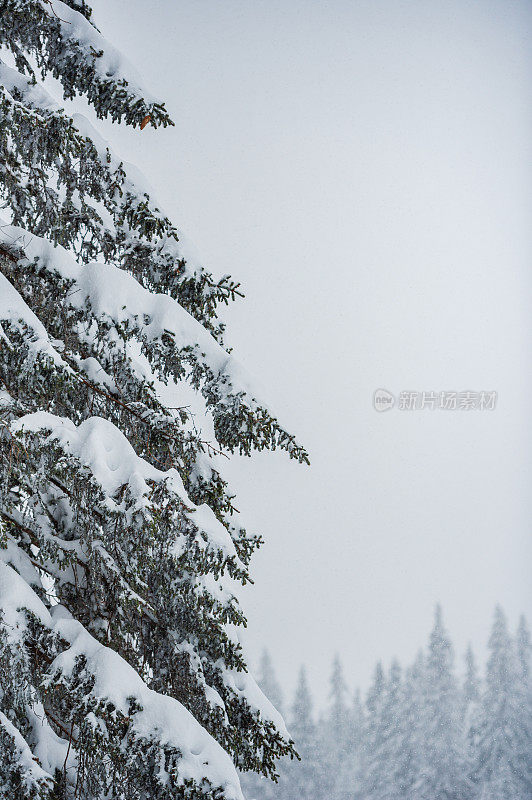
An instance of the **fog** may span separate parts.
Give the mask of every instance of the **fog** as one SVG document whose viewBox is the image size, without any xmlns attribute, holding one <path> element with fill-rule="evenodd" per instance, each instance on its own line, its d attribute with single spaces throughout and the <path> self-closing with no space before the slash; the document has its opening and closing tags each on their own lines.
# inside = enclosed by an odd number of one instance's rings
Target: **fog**
<svg viewBox="0 0 532 800">
<path fill-rule="evenodd" d="M 250 625 L 242 638 L 253 664 L 267 645 L 286 691 L 291 691 L 299 664 L 305 661 L 315 697 L 324 702 L 331 659 L 339 651 L 350 683 L 365 686 L 376 658 L 410 660 L 429 632 L 435 602 L 440 601 L 459 654 L 470 638 L 481 655 L 496 601 L 502 603 L 514 625 L 520 612 L 530 612 L 532 436 L 530 275 L 532 199 L 530 61 L 532 6 L 525 2 L 312 1 L 93 0 L 95 23 L 133 61 L 154 93 L 165 99 L 177 125 L 165 130 L 124 131 L 104 122 L 97 125 L 118 151 L 144 171 L 162 203 L 215 275 L 229 272 L 241 281 L 246 296 L 227 310 L 228 340 L 239 358 L 263 385 L 270 405 L 310 451 L 311 467 L 299 466 L 280 453 L 234 458 L 224 466 L 249 530 L 261 532 L 266 542 L 254 563 L 255 586 L 243 594 Z M 373 410 L 372 397 L 377 387 L 391 391 L 497 391 L 495 410 Z"/>
</svg>

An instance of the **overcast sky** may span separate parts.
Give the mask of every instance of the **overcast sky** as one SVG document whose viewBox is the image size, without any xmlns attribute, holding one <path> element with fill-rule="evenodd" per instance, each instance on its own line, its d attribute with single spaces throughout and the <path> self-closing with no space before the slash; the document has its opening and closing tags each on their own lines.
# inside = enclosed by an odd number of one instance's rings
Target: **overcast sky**
<svg viewBox="0 0 532 800">
<path fill-rule="evenodd" d="M 312 467 L 297 466 L 280 453 L 235 460 L 226 467 L 249 529 L 262 532 L 267 542 L 255 561 L 256 586 L 244 596 L 250 626 L 244 637 L 253 663 L 266 644 L 290 692 L 300 662 L 306 662 L 316 699 L 325 701 L 330 660 L 339 651 L 350 683 L 365 685 L 377 658 L 410 660 L 428 635 L 435 602 L 440 601 L 460 656 L 469 638 L 479 650 L 487 637 L 494 603 L 502 602 L 514 626 L 520 612 L 531 612 L 532 435 L 531 326 L 531 3 L 513 1 L 341 0 L 94 0 L 94 17 L 102 32 L 131 58 L 154 93 L 166 99 L 177 127 L 163 131 L 126 132 L 100 124 L 105 136 L 146 174 L 164 205 L 212 271 L 240 278 L 247 296 L 228 313 L 228 342 L 265 387 L 270 404 L 310 450 Z M 498 391 L 495 411 L 394 410 L 379 414 L 371 406 L 375 388 L 399 391 Z"/>
</svg>

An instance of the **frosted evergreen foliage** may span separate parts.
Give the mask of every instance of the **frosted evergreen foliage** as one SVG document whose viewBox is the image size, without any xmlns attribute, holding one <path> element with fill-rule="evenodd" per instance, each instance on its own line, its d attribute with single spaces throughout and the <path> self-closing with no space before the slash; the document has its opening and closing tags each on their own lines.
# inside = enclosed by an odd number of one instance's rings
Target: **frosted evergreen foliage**
<svg viewBox="0 0 532 800">
<path fill-rule="evenodd" d="M 275 776 L 277 759 L 294 751 L 282 719 L 249 674 L 238 638 L 238 628 L 246 623 L 238 602 L 238 586 L 249 581 L 249 562 L 261 539 L 243 528 L 217 454 L 281 448 L 298 461 L 308 462 L 307 454 L 270 411 L 225 345 L 216 308 L 241 293 L 229 275 L 216 278 L 203 266 L 188 259 L 175 226 L 160 209 L 138 172 L 119 158 L 82 115 L 69 116 L 40 83 L 47 75 L 58 79 L 65 98 L 83 96 L 99 116 L 139 128 L 172 125 L 164 104 L 145 90 L 134 69 L 98 31 L 85 0 L 0 0 L 0 609 L 0 794 L 1 798 L 155 800 L 170 798 L 242 798 L 236 768 Z M 201 425 L 182 402 L 170 409 L 168 397 L 181 397 L 185 384 L 203 413 Z"/>
</svg>

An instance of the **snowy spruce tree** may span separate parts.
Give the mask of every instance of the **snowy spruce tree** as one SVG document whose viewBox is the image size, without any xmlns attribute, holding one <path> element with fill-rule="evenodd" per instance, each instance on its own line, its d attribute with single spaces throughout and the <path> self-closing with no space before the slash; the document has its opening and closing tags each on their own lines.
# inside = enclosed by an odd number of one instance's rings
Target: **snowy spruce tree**
<svg viewBox="0 0 532 800">
<path fill-rule="evenodd" d="M 481 682 L 478 673 L 477 665 L 471 644 L 469 644 L 465 654 L 465 671 L 462 688 L 461 713 L 461 721 L 465 768 L 468 775 L 472 774 L 475 762 L 475 745 L 473 731 L 474 722 L 478 714 L 481 691 Z"/>
<path fill-rule="evenodd" d="M 371 684 L 366 697 L 365 710 L 365 725 L 363 733 L 363 741 L 361 771 L 361 785 L 363 797 L 371 797 L 377 793 L 380 782 L 381 773 L 378 755 L 381 749 L 382 731 L 381 721 L 385 690 L 385 676 L 382 662 L 378 661 L 375 667 Z"/>
<path fill-rule="evenodd" d="M 329 765 L 328 773 L 329 783 L 329 788 L 325 790 L 325 796 L 337 800 L 339 791 L 343 791 L 345 781 L 342 773 L 347 756 L 349 744 L 349 717 L 348 690 L 345 680 L 342 665 L 337 653 L 333 660 L 330 679 L 329 704 L 321 726 L 322 742 L 322 748 Z"/>
<path fill-rule="evenodd" d="M 349 734 L 349 721 L 348 690 L 338 653 L 334 658 L 330 677 L 329 706 L 326 716 L 327 735 L 333 746 L 331 750 L 336 753 L 338 759 L 340 760 L 346 748 Z"/>
<path fill-rule="evenodd" d="M 459 800 L 468 798 L 470 794 L 465 767 L 461 721 L 460 691 L 454 672 L 454 658 L 452 645 L 443 624 L 441 607 L 437 605 L 435 613 L 435 621 L 430 636 L 424 679 L 424 698 L 421 712 L 423 739 L 420 743 L 421 749 L 421 770 L 413 794 L 414 800 Z"/>
<path fill-rule="evenodd" d="M 519 744 L 520 768 L 523 778 L 524 791 L 532 797 L 532 698 L 531 667 L 531 655 L 532 647 L 530 633 L 525 617 L 521 615 L 516 635 L 517 663 L 517 691 L 519 699 Z"/>
<path fill-rule="evenodd" d="M 297 460 L 307 462 L 307 453 L 273 416 L 225 346 L 216 308 L 240 292 L 229 276 L 218 279 L 186 257 L 175 226 L 159 208 L 136 171 L 123 164 L 82 115 L 67 115 L 41 83 L 48 76 L 57 80 L 65 98 L 84 97 L 98 116 L 141 129 L 172 124 L 164 105 L 145 92 L 131 66 L 99 33 L 86 0 L 0 0 L 0 519 L 0 797 L 12 800 L 112 799 L 131 800 L 242 798 L 236 768 L 275 775 L 276 759 L 293 751 L 282 721 L 248 673 L 238 638 L 238 627 L 245 623 L 237 598 L 237 587 L 249 580 L 249 559 L 261 540 L 243 529 L 217 454 L 281 447 Z M 172 399 L 186 383 L 205 411 L 205 426 Z"/>
<path fill-rule="evenodd" d="M 424 652 L 420 651 L 412 665 L 406 669 L 401 691 L 397 716 L 399 731 L 399 749 L 395 766 L 395 772 L 397 779 L 397 791 L 394 800 L 410 800 L 414 795 L 414 790 L 417 785 L 421 773 L 424 742 L 424 720 L 425 680 L 426 658 Z"/>
<path fill-rule="evenodd" d="M 305 668 L 301 667 L 291 712 L 289 729 L 301 760 L 286 761 L 283 773 L 284 781 L 281 785 L 282 792 L 277 796 L 287 800 L 300 800 L 305 797 L 317 800 L 327 797 L 323 792 L 323 784 L 324 762 L 316 727 L 313 717 L 313 704 L 307 680 Z"/>
<path fill-rule="evenodd" d="M 391 666 L 385 682 L 383 699 L 380 710 L 378 748 L 372 756 L 378 760 L 380 774 L 374 790 L 370 796 L 372 800 L 388 800 L 399 796 L 401 762 L 400 757 L 403 731 L 400 719 L 402 692 L 402 681 L 401 668 L 395 659 Z"/>
<path fill-rule="evenodd" d="M 506 618 L 501 608 L 497 606 L 489 642 L 489 655 L 486 672 L 485 686 L 477 719 L 473 729 L 475 760 L 473 775 L 477 797 L 481 800 L 523 800 L 530 798 L 532 790 L 532 758 L 530 748 L 530 706 L 523 702 L 523 662 L 519 657 L 515 643 L 509 632 Z"/>
<path fill-rule="evenodd" d="M 364 707 L 362 702 L 360 690 L 356 688 L 351 706 L 348 710 L 347 723 L 347 738 L 344 758 L 339 770 L 336 785 L 336 795 L 339 800 L 351 800 L 356 797 L 357 786 L 360 786 L 363 755 L 363 734 L 365 723 Z"/>
</svg>

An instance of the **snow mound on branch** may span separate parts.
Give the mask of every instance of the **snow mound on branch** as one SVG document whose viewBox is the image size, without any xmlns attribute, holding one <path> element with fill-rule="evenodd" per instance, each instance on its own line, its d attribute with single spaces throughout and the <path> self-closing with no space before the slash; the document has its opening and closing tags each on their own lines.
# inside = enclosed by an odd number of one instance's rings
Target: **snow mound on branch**
<svg viewBox="0 0 532 800">
<path fill-rule="evenodd" d="M 13 644 L 18 644 L 22 635 L 26 629 L 26 621 L 22 609 L 26 609 L 35 615 L 45 627 L 51 627 L 52 623 L 50 613 L 38 596 L 18 573 L 12 567 L 7 565 L 4 560 L 6 553 L 5 549 L 0 549 L 0 602 L 1 616 L 7 635 Z"/>
<path fill-rule="evenodd" d="M 117 191 L 114 199 L 119 203 L 126 196 L 136 197 L 147 203 L 153 215 L 161 219 L 167 218 L 163 208 L 154 200 L 155 192 L 148 180 L 136 166 L 121 159 L 90 121 L 82 113 L 74 113 L 71 118 L 73 126 L 80 135 L 91 142 L 101 163 L 106 165 L 111 172 L 121 169 L 125 174 L 121 187 L 121 194 Z M 0 59 L 0 84 L 12 95 L 17 91 L 23 98 L 25 103 L 37 112 L 42 111 L 53 113 L 63 113 L 63 108 L 41 84 L 32 84 L 28 77 L 6 64 Z M 165 235 L 160 240 L 158 251 L 159 255 L 169 255 L 176 262 L 184 260 L 184 276 L 195 277 L 199 274 L 201 260 L 196 249 L 182 231 L 174 229 L 178 239 Z M 103 204 L 90 199 L 87 195 L 84 200 L 91 203 L 105 219 L 107 228 L 115 233 L 113 220 Z"/>
<path fill-rule="evenodd" d="M 130 273 L 115 266 L 96 262 L 81 266 L 62 246 L 53 246 L 48 240 L 29 234 L 24 229 L 4 223 L 0 217 L 0 246 L 3 242 L 11 249 L 18 244 L 21 252 L 29 262 L 37 260 L 42 267 L 74 283 L 69 293 L 69 304 L 75 308 L 82 308 L 89 302 L 94 315 L 106 318 L 111 322 L 118 325 L 140 322 L 141 334 L 147 341 L 157 341 L 166 333 L 172 336 L 177 348 L 195 348 L 202 360 L 217 378 L 217 383 L 226 395 L 242 393 L 246 395 L 246 402 L 251 408 L 260 407 L 269 413 L 269 404 L 257 400 L 258 393 L 254 389 L 253 382 L 247 372 L 210 334 L 204 327 L 175 300 L 168 295 L 154 293 L 144 288 Z"/>
<path fill-rule="evenodd" d="M 164 473 L 138 456 L 125 436 L 113 423 L 100 417 L 91 417 L 77 426 L 69 418 L 61 418 L 43 411 L 23 416 L 11 425 L 12 432 L 50 430 L 50 438 L 58 442 L 65 451 L 76 457 L 89 468 L 106 495 L 111 499 L 122 485 L 127 484 L 138 508 L 149 506 L 149 488 L 148 481 L 159 482 L 166 480 L 170 489 L 178 495 L 188 509 L 187 516 L 201 531 L 205 532 L 212 545 L 238 560 L 234 544 L 226 528 L 217 519 L 212 510 L 207 504 L 196 506 L 187 495 L 180 475 L 174 467 Z"/>
<path fill-rule="evenodd" d="M 44 87 L 37 83 L 33 84 L 29 78 L 6 64 L 0 58 L 0 84 L 4 86 L 7 91 L 12 95 L 15 90 L 24 97 L 24 101 L 34 108 L 49 111 L 55 112 L 60 110 L 60 106 Z"/>
<path fill-rule="evenodd" d="M 166 480 L 169 486 L 183 501 L 187 508 L 187 516 L 206 536 L 212 546 L 239 561 L 234 544 L 226 528 L 221 524 L 207 504 L 196 506 L 188 497 L 178 472 L 173 468 L 164 472 L 151 465 L 137 455 L 127 439 L 114 424 L 100 417 L 89 418 L 77 426 L 68 418 L 60 418 L 48 412 L 42 411 L 26 415 L 13 422 L 10 427 L 13 433 L 24 431 L 50 431 L 49 438 L 58 442 L 64 451 L 76 457 L 89 469 L 112 503 L 112 497 L 121 486 L 128 484 L 139 508 L 148 505 L 149 481 L 159 482 Z M 283 737 L 289 738 L 283 718 L 259 688 L 255 680 L 249 673 L 223 668 L 222 672 L 225 685 L 248 702 L 251 707 L 259 711 L 263 719 L 272 721 Z M 226 577 L 223 581 L 208 574 L 197 579 L 215 597 L 221 602 L 236 591 L 236 585 Z M 227 634 L 238 639 L 238 630 L 227 624 Z"/>
<path fill-rule="evenodd" d="M 41 354 L 52 359 L 57 366 L 68 367 L 52 345 L 46 330 L 40 321 L 27 305 L 17 291 L 2 273 L 0 273 L 0 320 L 7 322 L 22 333 L 22 326 L 26 326 L 32 330 L 34 335 L 29 342 L 30 351 L 35 355 Z M 8 338 L 0 325 L 0 338 L 9 343 Z"/>
<path fill-rule="evenodd" d="M 0 725 L 12 739 L 17 752 L 16 760 L 23 772 L 23 779 L 28 789 L 45 781 L 52 783 L 52 775 L 48 773 L 38 764 L 24 738 L 17 729 L 0 710 Z"/>
<path fill-rule="evenodd" d="M 163 744 L 178 748 L 183 757 L 179 764 L 179 775 L 183 780 L 192 779 L 200 783 L 205 776 L 214 786 L 224 786 L 226 800 L 243 800 L 236 771 L 230 758 L 223 749 L 179 702 L 173 698 L 150 690 L 131 666 L 114 651 L 98 642 L 60 605 L 52 610 L 54 630 L 71 644 L 70 648 L 56 658 L 50 670 L 58 668 L 70 675 L 78 656 L 83 655 L 87 660 L 87 669 L 96 679 L 91 693 L 95 696 L 109 699 L 126 717 L 129 711 L 129 699 L 134 697 L 144 710 L 131 715 L 132 725 L 136 734 L 147 739 L 155 738 Z"/>
<path fill-rule="evenodd" d="M 262 691 L 253 677 L 249 673 L 241 672 L 234 670 L 226 670 L 223 675 L 223 679 L 226 686 L 247 701 L 251 707 L 259 710 L 263 718 L 272 722 L 284 739 L 291 739 L 284 720 L 282 716 Z"/>
<path fill-rule="evenodd" d="M 226 800 L 244 800 L 235 768 L 229 756 L 181 703 L 173 698 L 150 690 L 133 668 L 113 650 L 98 643 L 62 605 L 55 606 L 50 612 L 22 577 L 2 559 L 6 550 L 0 550 L 0 606 L 3 616 L 4 627 L 11 632 L 12 641 L 15 645 L 26 629 L 25 609 L 36 615 L 42 625 L 62 637 L 70 646 L 53 661 L 50 672 L 60 668 L 65 675 L 70 675 L 79 655 L 87 658 L 87 671 L 96 678 L 91 692 L 94 697 L 109 700 L 124 715 L 128 715 L 130 698 L 134 698 L 143 709 L 131 715 L 131 723 L 135 734 L 148 740 L 153 739 L 177 749 L 182 755 L 179 765 L 179 774 L 182 780 L 192 779 L 200 783 L 204 777 L 215 786 L 224 787 Z M 33 781 L 50 777 L 34 760 L 30 750 L 20 733 L 1 713 L 0 721 L 14 741 Z"/>
<path fill-rule="evenodd" d="M 142 84 L 139 73 L 125 56 L 105 39 L 97 29 L 81 14 L 59 0 L 53 0 L 53 4 L 46 0 L 41 0 L 41 6 L 46 13 L 60 22 L 62 38 L 70 41 L 79 47 L 85 52 L 87 59 L 94 60 L 96 71 L 102 80 L 127 81 L 129 91 L 151 105 L 162 102 L 147 91 Z M 102 54 L 94 59 L 94 52 Z"/>
</svg>

